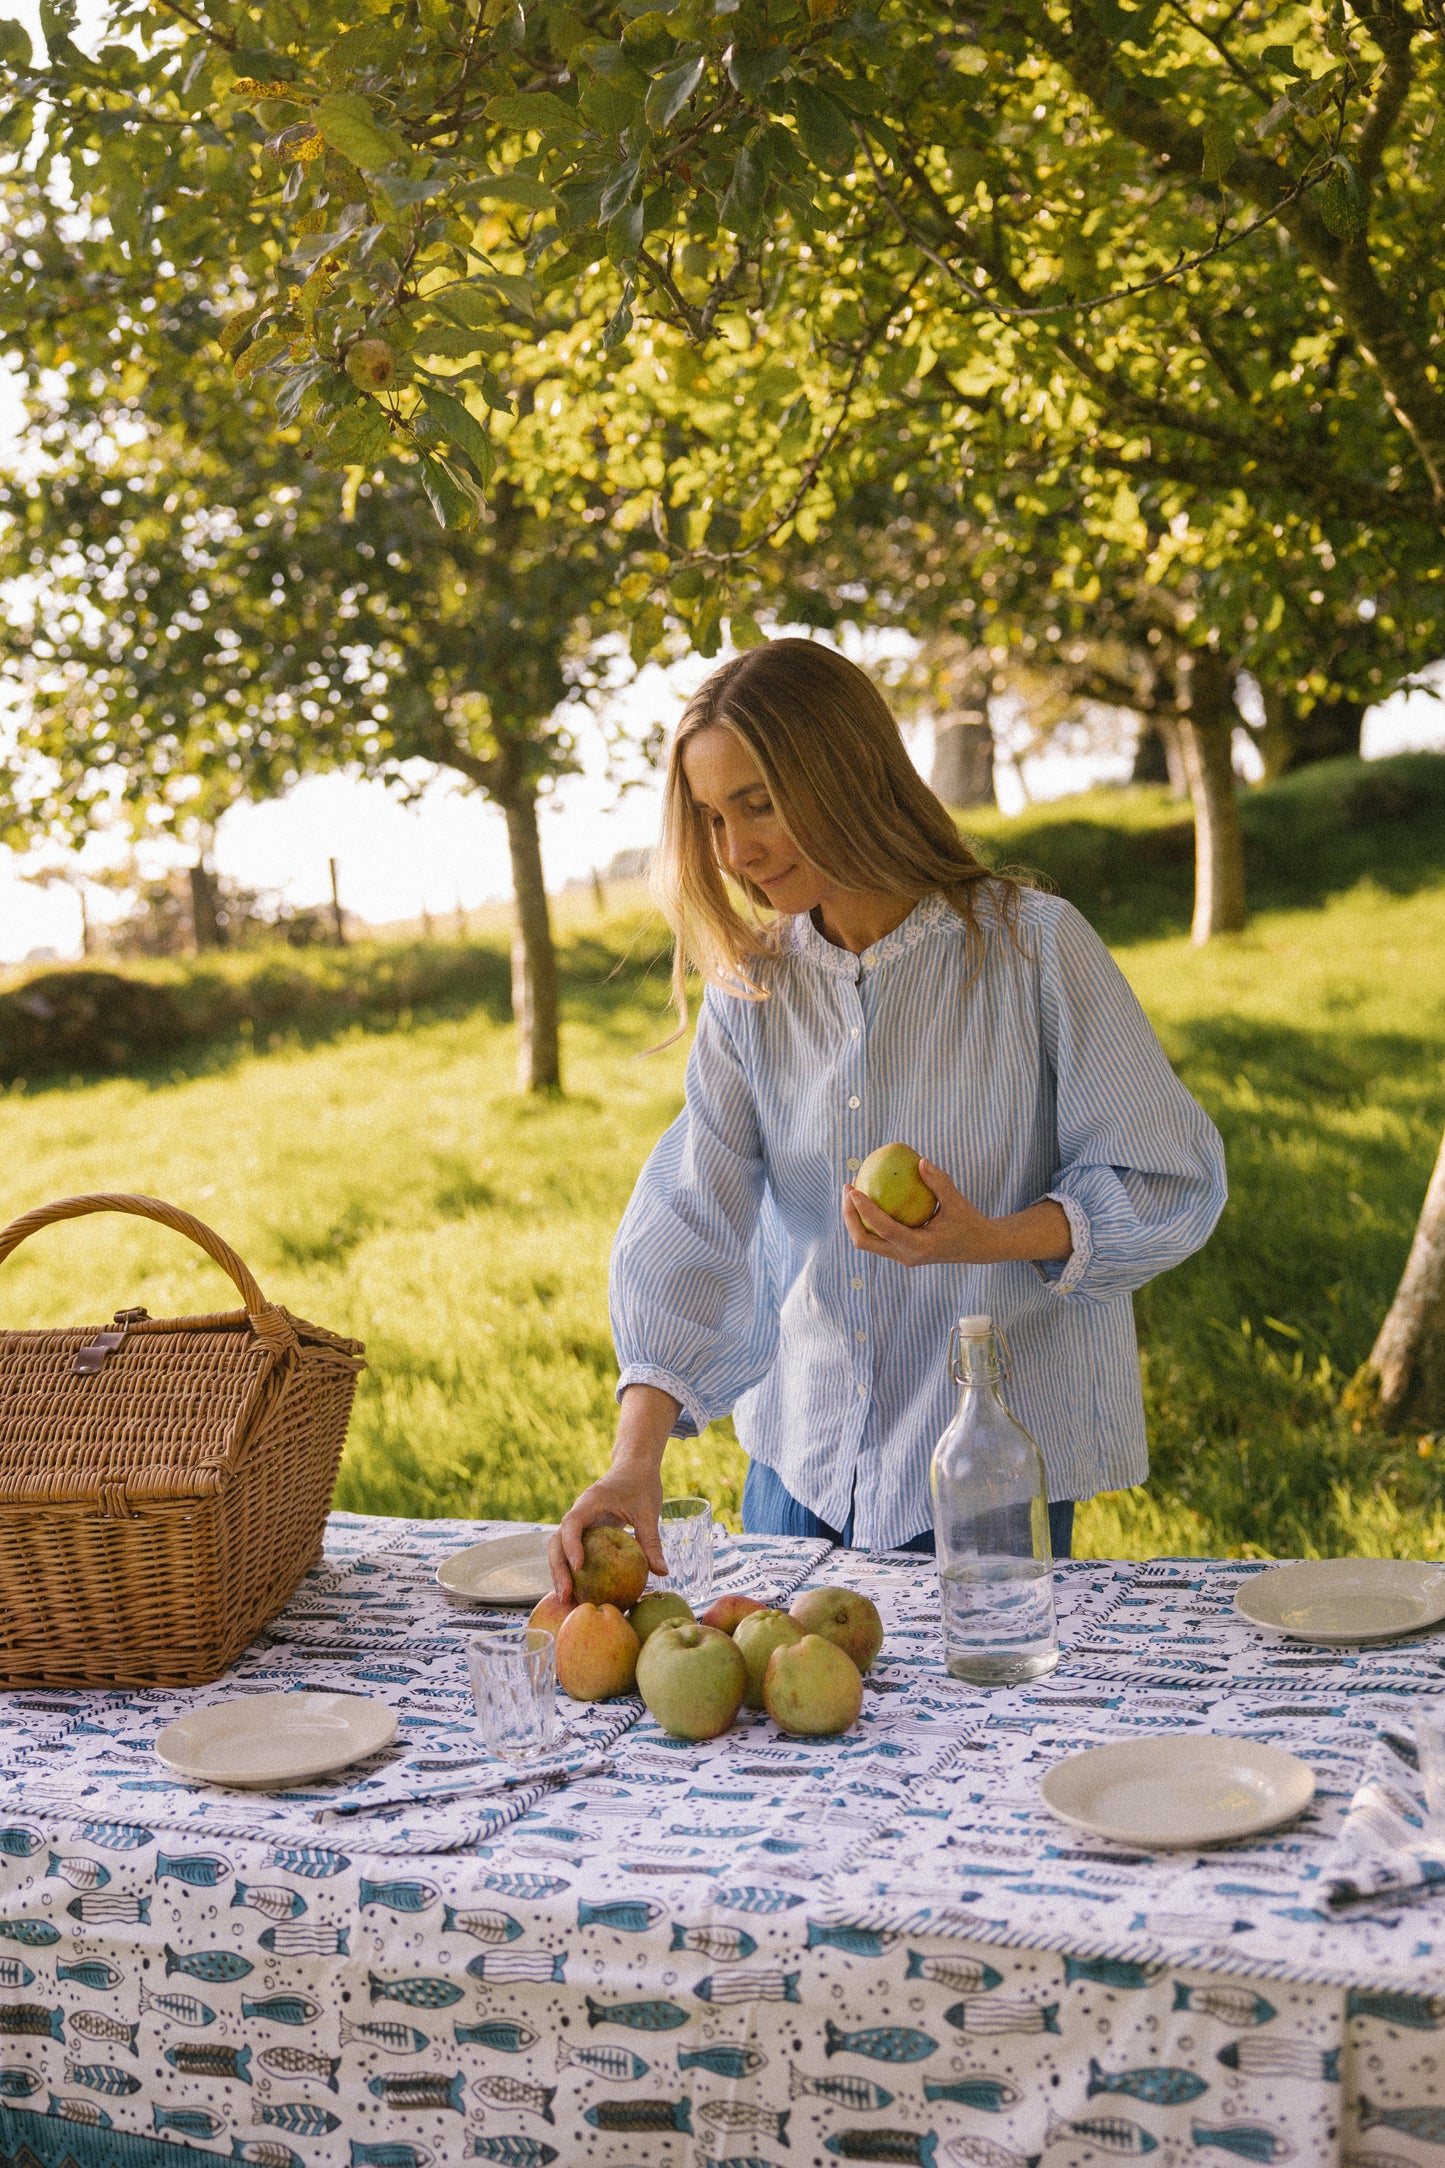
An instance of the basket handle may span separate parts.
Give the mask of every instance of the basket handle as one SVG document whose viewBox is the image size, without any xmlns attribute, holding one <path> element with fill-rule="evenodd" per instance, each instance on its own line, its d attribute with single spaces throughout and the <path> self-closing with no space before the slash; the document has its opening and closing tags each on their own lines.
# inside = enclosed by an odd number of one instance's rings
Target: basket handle
<svg viewBox="0 0 1445 2168">
<path fill-rule="evenodd" d="M 273 1315 L 273 1306 L 267 1302 L 253 1274 L 235 1250 L 200 1219 L 159 1199 L 124 1193 L 100 1193 L 69 1197 L 29 1211 L 0 1229 L 0 1264 L 26 1239 L 48 1225 L 102 1211 L 119 1212 L 151 1220 L 191 1239 L 231 1278 L 239 1292 L 247 1312 L 252 1318 Z"/>
</svg>

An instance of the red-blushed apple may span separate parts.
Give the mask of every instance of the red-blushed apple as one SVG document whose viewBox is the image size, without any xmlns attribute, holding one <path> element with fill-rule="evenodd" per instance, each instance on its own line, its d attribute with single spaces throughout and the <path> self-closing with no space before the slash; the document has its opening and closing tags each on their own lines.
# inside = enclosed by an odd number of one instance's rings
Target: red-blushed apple
<svg viewBox="0 0 1445 2168">
<path fill-rule="evenodd" d="M 739 1595 L 729 1594 L 718 1597 L 701 1615 L 701 1622 L 731 1636 L 742 1618 L 769 1607 L 758 1600 Z"/>
<path fill-rule="evenodd" d="M 534 1606 L 528 1621 L 529 1627 L 557 1634 L 563 1621 L 577 1605 L 571 1600 L 560 1599 L 551 1591 Z"/>
<path fill-rule="evenodd" d="M 580 1603 L 571 1610 L 556 1634 L 556 1677 L 560 1688 L 574 1699 L 587 1702 L 607 1699 L 634 1690 L 640 1643 L 631 1625 L 616 1606 Z"/>
<path fill-rule="evenodd" d="M 597 1524 L 585 1530 L 583 1537 L 584 1565 L 572 1573 L 573 1595 L 578 1604 L 611 1605 L 625 1612 L 642 1597 L 650 1571 L 646 1556 L 630 1531 L 607 1524 Z"/>
<path fill-rule="evenodd" d="M 829 1736 L 847 1729 L 859 1716 L 863 1692 L 862 1676 L 850 1657 L 833 1643 L 816 1634 L 806 1634 L 794 1645 L 775 1648 L 764 1675 L 764 1708 L 782 1730 L 801 1736 Z"/>
<path fill-rule="evenodd" d="M 803 1592 L 790 1606 L 790 1614 L 806 1633 L 820 1635 L 848 1653 L 861 1673 L 869 1671 L 885 1640 L 882 1622 L 876 1607 L 867 1597 L 842 1587 L 826 1587 Z"/>
<path fill-rule="evenodd" d="M 644 1645 L 651 1634 L 663 1625 L 694 1622 L 694 1615 L 690 1607 L 680 1595 L 672 1591 L 661 1590 L 644 1594 L 628 1613 L 629 1622 Z"/>
<path fill-rule="evenodd" d="M 702 1740 L 720 1736 L 738 1714 L 747 1680 L 747 1665 L 728 1634 L 697 1622 L 690 1624 L 661 1626 L 648 1638 L 637 1663 L 637 1685 L 647 1708 L 664 1730 L 680 1738 Z"/>
<path fill-rule="evenodd" d="M 749 1615 L 739 1622 L 734 1635 L 735 1645 L 743 1655 L 748 1676 L 744 1697 L 744 1705 L 753 1710 L 763 1709 L 763 1679 L 771 1656 L 777 1647 L 794 1645 L 803 1639 L 803 1629 L 784 1610 L 765 1609 Z"/>
</svg>

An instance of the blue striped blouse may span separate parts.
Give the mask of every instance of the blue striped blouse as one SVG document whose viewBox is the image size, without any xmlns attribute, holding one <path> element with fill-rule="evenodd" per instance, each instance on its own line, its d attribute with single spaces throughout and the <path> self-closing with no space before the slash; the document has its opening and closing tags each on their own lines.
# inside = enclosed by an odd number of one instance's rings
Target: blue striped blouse
<svg viewBox="0 0 1445 2168">
<path fill-rule="evenodd" d="M 980 901 L 983 964 L 958 914 L 939 896 L 926 897 L 898 928 L 858 957 L 824 940 L 807 916 L 787 921 L 784 953 L 757 968 L 770 998 L 753 1004 L 707 989 L 686 1074 L 686 1104 L 644 1166 L 613 1246 L 610 1294 L 621 1382 L 658 1385 L 682 1404 L 674 1434 L 688 1437 L 731 1409 L 743 1447 L 830 1526 L 853 1525 L 860 1547 L 891 1547 L 930 1527 L 929 1459 L 956 1399 L 945 1365 L 949 1329 L 958 1316 L 988 1310 L 1004 1328 L 1013 1364 L 1008 1403 L 1043 1448 L 1052 1500 L 1075 1499 L 1142 1481 L 1148 1464 L 1131 1291 L 1204 1244 L 1226 1198 L 1219 1133 L 1175 1075 L 1127 982 L 1088 923 L 1061 898 L 1025 890 L 1012 931 L 988 891 Z M 990 1217 L 1055 1197 L 1071 1222 L 1073 1252 L 1064 1264 L 906 1267 L 853 1249 L 842 1222 L 839 1188 L 871 1148 L 896 1139 L 913 1144 Z"/>
</svg>

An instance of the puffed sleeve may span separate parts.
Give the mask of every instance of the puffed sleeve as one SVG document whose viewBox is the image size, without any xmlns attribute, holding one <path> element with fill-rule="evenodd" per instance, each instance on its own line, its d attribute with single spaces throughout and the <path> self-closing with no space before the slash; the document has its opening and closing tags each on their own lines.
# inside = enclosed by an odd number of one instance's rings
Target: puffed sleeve
<svg viewBox="0 0 1445 2168">
<path fill-rule="evenodd" d="M 1175 1074 L 1133 992 L 1097 935 L 1075 909 L 1051 898 L 1043 923 L 1040 994 L 1045 1043 L 1055 1075 L 1059 1169 L 1049 1193 L 1067 1213 L 1074 1238 L 1070 1259 L 1042 1268 L 1060 1294 L 1102 1301 L 1130 1292 L 1203 1247 L 1227 1198 L 1223 1146 L 1216 1128 Z"/>
<path fill-rule="evenodd" d="M 691 1436 L 731 1408 L 771 1367 L 776 1347 L 776 1318 L 757 1290 L 757 1231 L 765 1172 L 755 1101 L 741 1058 L 720 1009 L 729 998 L 707 990 L 686 1072 L 684 1109 L 657 1144 L 642 1170 L 613 1244 L 609 1281 L 610 1314 L 619 1367 L 618 1393 L 633 1382 L 658 1386 L 682 1403 L 673 1435 Z"/>
</svg>

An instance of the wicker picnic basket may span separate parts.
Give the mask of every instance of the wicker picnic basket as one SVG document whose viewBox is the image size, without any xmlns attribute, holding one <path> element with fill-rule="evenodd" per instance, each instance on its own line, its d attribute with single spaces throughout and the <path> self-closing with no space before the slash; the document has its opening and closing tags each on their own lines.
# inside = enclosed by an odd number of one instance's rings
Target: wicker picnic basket
<svg viewBox="0 0 1445 2168">
<path fill-rule="evenodd" d="M 158 1200 L 121 1193 L 76 1196 L 35 1209 L 0 1229 L 0 1263 L 29 1236 L 56 1222 L 104 1210 L 139 1215 L 189 1237 L 232 1278 L 245 1304 L 242 1310 L 165 1321 L 122 1309 L 110 1328 L 0 1331 L 0 1686 L 192 1685 L 216 1679 L 284 1603 L 318 1556 L 361 1363 L 362 1345 L 305 1322 L 266 1300 L 248 1267 L 227 1243 L 194 1216 Z"/>
</svg>

